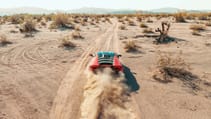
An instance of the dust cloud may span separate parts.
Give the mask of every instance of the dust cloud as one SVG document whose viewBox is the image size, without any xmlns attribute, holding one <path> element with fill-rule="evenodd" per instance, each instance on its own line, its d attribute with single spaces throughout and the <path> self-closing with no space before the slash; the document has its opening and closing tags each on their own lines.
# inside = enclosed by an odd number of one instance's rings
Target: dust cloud
<svg viewBox="0 0 211 119">
<path fill-rule="evenodd" d="M 132 109 L 131 106 L 130 101 L 129 88 L 124 83 L 125 79 L 123 73 L 116 74 L 109 68 L 107 68 L 100 71 L 99 71 L 95 74 L 91 72 L 87 72 L 87 82 L 84 88 L 84 99 L 82 104 L 81 105 L 81 119 L 136 119 Z"/>
</svg>

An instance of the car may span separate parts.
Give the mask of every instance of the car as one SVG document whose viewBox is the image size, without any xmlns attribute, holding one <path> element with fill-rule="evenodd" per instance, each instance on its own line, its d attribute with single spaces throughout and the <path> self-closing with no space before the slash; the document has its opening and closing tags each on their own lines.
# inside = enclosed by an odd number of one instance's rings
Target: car
<svg viewBox="0 0 211 119">
<path fill-rule="evenodd" d="M 120 56 L 121 58 L 121 55 L 111 51 L 101 51 L 99 52 L 95 53 L 97 54 L 90 54 L 90 56 L 94 57 L 91 63 L 90 64 L 89 69 L 94 72 L 96 72 L 97 69 L 100 69 L 108 67 L 112 69 L 116 72 L 118 73 L 119 72 L 123 72 L 123 66 L 120 61 L 119 58 Z"/>
</svg>

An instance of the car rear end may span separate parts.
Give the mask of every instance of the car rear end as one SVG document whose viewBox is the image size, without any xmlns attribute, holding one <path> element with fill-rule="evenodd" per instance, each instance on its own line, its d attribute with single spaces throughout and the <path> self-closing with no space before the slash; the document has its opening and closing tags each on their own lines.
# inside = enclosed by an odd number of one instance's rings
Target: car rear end
<svg viewBox="0 0 211 119">
<path fill-rule="evenodd" d="M 113 52 L 98 52 L 96 57 L 94 58 L 93 62 L 90 66 L 90 68 L 93 72 L 96 69 L 104 68 L 108 67 L 113 69 L 114 70 L 118 72 L 121 71 L 123 71 L 123 69 L 122 65 L 119 60 L 119 59 L 115 53 Z"/>
</svg>

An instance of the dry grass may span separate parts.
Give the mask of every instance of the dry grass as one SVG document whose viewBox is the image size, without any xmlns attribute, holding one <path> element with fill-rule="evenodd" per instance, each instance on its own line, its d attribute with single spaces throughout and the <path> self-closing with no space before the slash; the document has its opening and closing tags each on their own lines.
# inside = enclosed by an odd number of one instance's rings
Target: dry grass
<svg viewBox="0 0 211 119">
<path fill-rule="evenodd" d="M 187 18 L 185 19 L 190 20 L 195 20 L 196 18 L 196 17 L 189 15 L 185 17 Z"/>
<path fill-rule="evenodd" d="M 47 25 L 46 22 L 42 21 L 39 23 L 43 26 L 46 26 Z"/>
<path fill-rule="evenodd" d="M 90 25 L 97 25 L 92 21 L 91 20 Z"/>
<path fill-rule="evenodd" d="M 153 22 L 149 17 L 146 22 L 149 23 L 153 23 Z"/>
<path fill-rule="evenodd" d="M 187 14 L 184 12 L 180 12 L 176 14 L 174 14 L 175 20 L 176 18 L 176 22 L 180 22 L 185 23 L 186 22 L 185 17 Z"/>
<path fill-rule="evenodd" d="M 118 23 L 119 22 L 123 23 L 124 21 L 124 19 L 118 19 Z"/>
<path fill-rule="evenodd" d="M 99 19 L 96 19 L 96 24 L 99 24 L 100 23 Z"/>
<path fill-rule="evenodd" d="M 75 48 L 76 46 L 73 42 L 69 41 L 72 40 L 68 37 L 63 37 L 65 38 L 59 39 L 61 42 L 62 43 L 58 46 L 60 47 L 69 48 L 67 49 L 71 48 Z"/>
<path fill-rule="evenodd" d="M 105 20 L 109 23 L 111 24 L 112 23 L 109 17 L 106 17 Z"/>
<path fill-rule="evenodd" d="M 8 40 L 6 36 L 4 35 L 0 35 L 0 46 L 5 46 L 9 44 L 12 44 L 12 42 Z"/>
<path fill-rule="evenodd" d="M 211 21 L 208 22 L 204 24 L 207 26 L 211 26 Z"/>
<path fill-rule="evenodd" d="M 198 24 L 196 25 L 192 25 L 191 24 L 190 29 L 194 31 L 200 31 L 198 32 L 206 30 L 206 27 L 203 25 Z"/>
<path fill-rule="evenodd" d="M 186 62 L 179 56 L 172 56 L 168 54 L 159 54 L 159 59 L 157 63 L 157 64 L 159 68 L 167 67 L 176 68 L 174 67 L 184 69 L 188 68 L 188 66 Z M 180 54 L 181 56 L 181 53 Z"/>
<path fill-rule="evenodd" d="M 35 23 L 33 21 L 29 20 L 25 22 L 22 26 L 23 27 L 19 29 L 21 33 L 29 33 L 36 32 L 37 31 L 35 27 Z"/>
<path fill-rule="evenodd" d="M 209 20 L 209 17 L 202 14 L 198 16 L 198 19 L 201 20 Z"/>
<path fill-rule="evenodd" d="M 120 25 L 119 28 L 121 30 L 126 30 L 126 26 L 124 25 Z"/>
<path fill-rule="evenodd" d="M 211 43 L 205 43 L 205 46 L 210 47 L 211 45 Z"/>
<path fill-rule="evenodd" d="M 23 18 L 19 15 L 14 15 L 10 17 L 9 20 L 12 24 L 19 24 L 23 23 Z"/>
<path fill-rule="evenodd" d="M 68 20 L 68 16 L 67 15 L 62 13 L 59 13 L 55 15 L 53 19 L 53 23 L 51 25 L 51 29 L 56 28 L 67 28 Z"/>
<path fill-rule="evenodd" d="M 201 36 L 200 32 L 196 30 L 193 30 L 192 33 L 192 35 L 199 36 Z"/>
<path fill-rule="evenodd" d="M 0 17 L 0 25 L 4 24 L 5 22 L 4 18 Z"/>
<path fill-rule="evenodd" d="M 142 28 L 148 28 L 148 27 L 145 23 L 141 23 L 140 26 Z"/>
<path fill-rule="evenodd" d="M 129 20 L 128 23 L 130 26 L 136 26 L 135 22 L 131 20 Z"/>
<path fill-rule="evenodd" d="M 105 23 L 107 21 L 104 19 L 102 19 L 102 22 Z"/>
<path fill-rule="evenodd" d="M 127 21 L 131 21 L 129 17 L 125 17 L 125 19 L 123 20 Z"/>
<path fill-rule="evenodd" d="M 10 30 L 10 33 L 18 33 L 18 31 L 14 30 Z"/>
<path fill-rule="evenodd" d="M 138 22 L 142 22 L 143 18 L 140 16 L 138 16 L 137 19 Z"/>
<path fill-rule="evenodd" d="M 153 33 L 155 32 L 151 29 L 153 28 L 145 28 L 143 31 L 143 33 Z"/>
<path fill-rule="evenodd" d="M 81 23 L 82 26 L 87 26 L 87 23 L 83 21 Z"/>
<path fill-rule="evenodd" d="M 157 62 L 157 69 L 153 76 L 154 79 L 158 81 L 163 83 L 167 83 L 172 82 L 172 78 L 176 78 L 181 80 L 184 81 L 184 84 L 189 86 L 193 89 L 197 89 L 196 85 L 190 81 L 197 79 L 198 78 L 197 76 L 192 74 L 192 73 L 188 71 L 190 69 L 186 62 L 180 57 L 182 55 L 180 54 L 177 56 L 172 56 L 168 54 L 159 54 L 159 58 Z"/>
<path fill-rule="evenodd" d="M 76 31 L 81 31 L 80 27 L 78 26 L 77 26 L 73 29 Z"/>
<path fill-rule="evenodd" d="M 84 37 L 79 33 L 81 32 L 76 31 L 72 33 L 71 36 L 73 39 L 84 39 Z"/>
<path fill-rule="evenodd" d="M 138 51 L 139 46 L 137 46 L 134 40 L 132 40 L 125 42 L 124 50 L 125 48 L 126 50 L 126 52 L 131 52 Z"/>
<path fill-rule="evenodd" d="M 79 19 L 74 19 L 73 22 L 77 24 L 82 22 L 81 21 L 80 19 Z"/>
</svg>

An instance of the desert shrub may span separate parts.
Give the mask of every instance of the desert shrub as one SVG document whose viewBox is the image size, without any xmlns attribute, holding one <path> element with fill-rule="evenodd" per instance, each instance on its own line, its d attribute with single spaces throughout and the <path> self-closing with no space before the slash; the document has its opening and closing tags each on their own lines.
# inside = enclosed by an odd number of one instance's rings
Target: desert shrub
<svg viewBox="0 0 211 119">
<path fill-rule="evenodd" d="M 21 16 L 19 15 L 14 15 L 9 18 L 11 19 L 9 19 L 12 24 L 18 24 L 23 23 L 23 20 Z"/>
<path fill-rule="evenodd" d="M 159 68 L 169 67 L 174 68 L 176 67 L 181 69 L 185 69 L 189 67 L 185 61 L 180 56 L 176 56 L 174 57 L 168 54 L 159 54 L 159 59 L 157 63 L 157 64 Z"/>
<path fill-rule="evenodd" d="M 125 21 L 122 19 L 118 19 L 118 21 L 122 23 L 123 22 Z"/>
<path fill-rule="evenodd" d="M 91 25 L 97 25 L 93 22 L 90 22 Z"/>
<path fill-rule="evenodd" d="M 207 26 L 211 26 L 211 21 L 208 22 L 204 24 Z"/>
<path fill-rule="evenodd" d="M 136 26 L 135 22 L 131 20 L 127 22 L 129 23 L 128 24 L 131 26 Z"/>
<path fill-rule="evenodd" d="M 126 30 L 126 26 L 124 25 L 120 25 L 119 28 L 121 30 Z"/>
<path fill-rule="evenodd" d="M 88 18 L 83 18 L 83 22 L 88 22 Z"/>
<path fill-rule="evenodd" d="M 100 23 L 97 19 L 95 23 L 98 24 Z"/>
<path fill-rule="evenodd" d="M 82 26 L 87 26 L 87 23 L 83 21 L 81 23 Z"/>
<path fill-rule="evenodd" d="M 109 17 L 106 17 L 105 19 L 108 23 L 112 23 Z"/>
<path fill-rule="evenodd" d="M 126 17 L 125 16 L 125 21 L 131 21 L 130 18 Z"/>
<path fill-rule="evenodd" d="M 44 18 L 46 22 L 51 21 L 52 21 L 53 17 L 53 15 L 51 14 L 47 15 L 45 15 Z"/>
<path fill-rule="evenodd" d="M 191 81 L 198 78 L 197 76 L 188 71 L 190 69 L 186 62 L 180 57 L 181 53 L 179 56 L 172 56 L 168 54 L 159 54 L 159 58 L 157 62 L 157 69 L 153 76 L 154 79 L 160 82 L 165 83 L 172 82 L 172 80 L 170 79 L 175 78 L 179 79 L 186 82 L 184 83 L 187 84 L 193 88 L 196 88 L 194 84 L 192 82 L 188 82 L 188 83 L 185 81 Z"/>
<path fill-rule="evenodd" d="M 102 22 L 105 23 L 107 21 L 104 19 L 102 19 Z"/>
<path fill-rule="evenodd" d="M 77 26 L 73 29 L 76 31 L 81 31 L 80 27 L 78 26 Z"/>
<path fill-rule="evenodd" d="M 60 42 L 62 43 L 58 46 L 60 47 L 69 48 L 67 49 L 72 48 L 76 47 L 76 46 L 72 41 L 71 43 L 71 39 L 68 37 L 64 37 L 58 40 L 62 41 Z"/>
<path fill-rule="evenodd" d="M 41 15 L 34 15 L 33 18 L 35 20 L 38 22 L 41 22 L 43 18 L 43 16 Z"/>
<path fill-rule="evenodd" d="M 206 27 L 203 25 L 198 24 L 196 25 L 191 25 L 190 28 L 191 30 L 198 31 L 202 31 L 206 30 Z"/>
<path fill-rule="evenodd" d="M 148 28 L 148 26 L 146 24 L 142 23 L 140 25 L 141 28 Z"/>
<path fill-rule="evenodd" d="M 46 22 L 42 21 L 39 23 L 43 26 L 46 26 Z"/>
<path fill-rule="evenodd" d="M 25 33 L 26 36 L 32 36 L 32 33 L 37 32 L 36 28 L 35 27 L 35 23 L 33 21 L 29 20 L 25 22 L 20 29 L 19 29 L 21 33 Z"/>
<path fill-rule="evenodd" d="M 14 30 L 10 30 L 10 33 L 18 33 L 18 31 Z"/>
<path fill-rule="evenodd" d="M 127 52 L 131 52 L 138 51 L 139 46 L 137 46 L 134 40 L 130 40 L 130 41 L 125 42 L 125 44 L 124 48 L 126 51 Z"/>
<path fill-rule="evenodd" d="M 0 19 L 0 25 L 4 24 L 6 22 L 4 20 Z"/>
<path fill-rule="evenodd" d="M 145 22 L 149 23 L 153 23 L 154 22 L 150 19 L 146 19 L 148 20 Z"/>
<path fill-rule="evenodd" d="M 58 28 L 54 23 L 51 23 L 49 27 L 50 30 Z"/>
<path fill-rule="evenodd" d="M 151 29 L 153 28 L 145 28 L 143 31 L 143 33 L 153 33 L 155 32 Z"/>
<path fill-rule="evenodd" d="M 186 22 L 185 18 L 186 14 L 187 13 L 181 12 L 178 13 L 174 15 L 174 16 L 176 20 L 176 22 Z"/>
<path fill-rule="evenodd" d="M 205 46 L 206 46 L 210 47 L 211 45 L 211 43 L 207 43 L 206 41 Z"/>
<path fill-rule="evenodd" d="M 200 32 L 196 30 L 193 30 L 192 33 L 192 35 L 199 36 L 201 36 Z"/>
<path fill-rule="evenodd" d="M 51 28 L 66 28 L 68 23 L 68 16 L 67 15 L 62 13 L 59 13 L 55 15 L 53 21 L 52 25 L 51 23 Z"/>
<path fill-rule="evenodd" d="M 0 35 L 0 46 L 5 46 L 9 44 L 12 44 L 12 42 L 8 40 L 6 36 L 4 35 Z"/>
<path fill-rule="evenodd" d="M 198 18 L 200 20 L 209 20 L 208 16 L 206 16 L 203 14 L 201 15 L 199 15 Z"/>
<path fill-rule="evenodd" d="M 142 17 L 138 16 L 137 19 L 138 22 L 142 22 Z"/>
<path fill-rule="evenodd" d="M 84 37 L 79 33 L 81 32 L 76 31 L 72 33 L 71 36 L 73 39 L 84 39 Z"/>
<path fill-rule="evenodd" d="M 82 22 L 81 21 L 80 19 L 79 19 L 74 19 L 73 22 L 77 24 Z"/>
<path fill-rule="evenodd" d="M 195 20 L 195 17 L 192 15 L 188 15 L 187 14 L 186 19 L 191 20 Z"/>
</svg>

